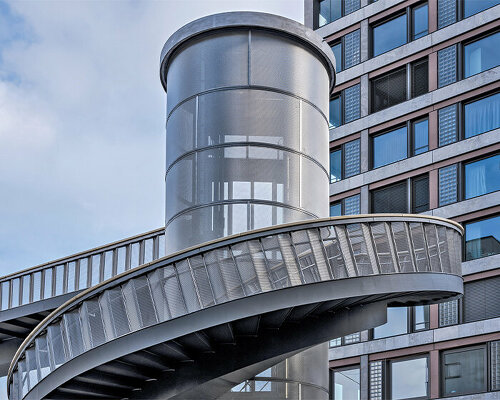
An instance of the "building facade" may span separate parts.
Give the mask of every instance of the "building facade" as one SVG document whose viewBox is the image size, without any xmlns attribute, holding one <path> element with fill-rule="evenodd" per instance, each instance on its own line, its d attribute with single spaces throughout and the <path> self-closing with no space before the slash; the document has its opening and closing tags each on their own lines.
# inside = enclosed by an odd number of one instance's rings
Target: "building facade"
<svg viewBox="0 0 500 400">
<path fill-rule="evenodd" d="M 500 294 L 500 63 L 499 0 L 377 0 L 305 0 L 305 24 L 314 29 L 329 43 L 336 57 L 337 77 L 336 88 L 330 102 L 330 215 L 363 214 L 385 212 L 426 214 L 448 218 L 461 223 L 465 229 L 462 266 L 465 283 L 465 293 L 462 299 L 436 305 L 387 309 L 388 322 L 381 327 L 332 340 L 329 351 L 332 400 L 412 398 L 497 399 L 500 395 Z"/>
</svg>

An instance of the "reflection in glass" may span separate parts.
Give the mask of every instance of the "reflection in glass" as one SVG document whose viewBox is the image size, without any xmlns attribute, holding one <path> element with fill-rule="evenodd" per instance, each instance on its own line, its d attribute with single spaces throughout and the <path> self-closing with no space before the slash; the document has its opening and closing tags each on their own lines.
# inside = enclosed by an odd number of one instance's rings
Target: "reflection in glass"
<svg viewBox="0 0 500 400">
<path fill-rule="evenodd" d="M 500 0 L 464 0 L 464 18 L 466 18 L 479 12 L 494 6 L 500 3 Z"/>
<path fill-rule="evenodd" d="M 466 223 L 465 228 L 466 252 L 465 257 L 467 261 L 496 254 L 500 254 L 500 215 L 467 224 Z"/>
<path fill-rule="evenodd" d="M 469 103 L 464 106 L 465 121 L 464 125 L 465 135 L 465 139 L 500 127 L 500 93 L 498 93 L 487 97 L 483 98 L 474 102 Z"/>
<path fill-rule="evenodd" d="M 320 27 L 334 21 L 338 19 L 342 16 L 342 0 L 320 0 L 319 18 L 318 25 Z"/>
<path fill-rule="evenodd" d="M 400 103 L 406 101 L 407 97 L 407 89 L 406 68 L 404 67 L 397 70 L 372 80 L 372 112 L 376 112 Z"/>
<path fill-rule="evenodd" d="M 340 148 L 339 150 L 333 151 L 330 152 L 330 183 L 336 182 L 342 179 L 342 152 Z"/>
<path fill-rule="evenodd" d="M 422 398 L 427 396 L 428 380 L 427 357 L 408 360 L 391 362 L 391 399 L 395 400 L 400 399 Z"/>
<path fill-rule="evenodd" d="M 373 168 L 376 168 L 385 165 L 407 158 L 407 129 L 405 125 L 404 127 L 395 130 L 375 137 L 373 139 Z"/>
<path fill-rule="evenodd" d="M 337 127 L 341 125 L 341 96 L 337 96 L 330 101 L 329 110 L 329 126 L 332 127 Z"/>
<path fill-rule="evenodd" d="M 486 391 L 486 373 L 485 369 L 486 359 L 486 353 L 484 348 L 471 348 L 458 351 L 451 351 L 443 355 L 443 369 L 442 373 L 444 378 L 444 383 L 443 388 L 445 396 L 455 396 L 464 394 L 475 393 Z"/>
<path fill-rule="evenodd" d="M 360 368 L 347 369 L 349 370 L 335 371 L 334 374 L 334 400 L 359 400 L 360 396 Z"/>
<path fill-rule="evenodd" d="M 467 199 L 500 190 L 500 154 L 494 156 L 466 164 L 465 167 L 465 198 Z"/>
<path fill-rule="evenodd" d="M 414 322 L 413 330 L 415 331 L 424 330 L 429 328 L 429 307 L 428 305 L 425 305 L 421 306 L 414 306 L 413 308 Z"/>
<path fill-rule="evenodd" d="M 424 3 L 424 5 L 414 8 L 412 12 L 413 24 L 413 29 L 412 36 L 413 40 L 417 39 L 424 36 L 428 34 L 428 5 Z"/>
<path fill-rule="evenodd" d="M 428 118 L 423 120 L 419 121 L 413 123 L 413 155 L 417 155 L 428 151 Z"/>
<path fill-rule="evenodd" d="M 387 307 L 387 321 L 384 325 L 374 328 L 373 333 L 374 340 L 376 339 L 398 335 L 407 333 L 407 329 L 408 323 L 407 321 L 408 317 L 407 307 Z"/>
<path fill-rule="evenodd" d="M 335 71 L 337 72 L 341 72 L 342 70 L 342 44 L 340 43 L 338 43 L 333 45 L 332 44 L 331 48 L 334 54 L 336 62 Z"/>
<path fill-rule="evenodd" d="M 373 57 L 405 44 L 407 41 L 407 31 L 406 14 L 405 14 L 373 28 Z"/>
<path fill-rule="evenodd" d="M 464 72 L 465 78 L 495 67 L 500 64 L 500 53 L 497 49 L 500 44 L 500 32 L 494 34 L 473 42 L 464 46 Z"/>
<path fill-rule="evenodd" d="M 341 216 L 342 214 L 342 209 L 341 204 L 339 201 L 338 203 L 334 203 L 330 205 L 330 216 Z"/>
</svg>

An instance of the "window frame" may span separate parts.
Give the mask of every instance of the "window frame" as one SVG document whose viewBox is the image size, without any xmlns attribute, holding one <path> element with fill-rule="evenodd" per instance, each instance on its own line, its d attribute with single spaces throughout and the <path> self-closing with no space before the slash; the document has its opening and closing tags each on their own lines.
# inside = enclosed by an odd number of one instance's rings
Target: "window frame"
<svg viewBox="0 0 500 400">
<path fill-rule="evenodd" d="M 483 393 L 487 393 L 490 385 L 489 378 L 489 348 L 488 343 L 483 343 L 470 346 L 461 347 L 445 350 L 440 352 L 440 370 L 439 377 L 440 395 L 445 398 L 452 397 L 462 396 L 472 394 Z M 445 355 L 448 354 L 459 353 L 470 350 L 474 350 L 475 349 L 483 349 L 485 353 L 485 359 L 484 370 L 485 372 L 484 383 L 486 390 L 479 392 L 456 393 L 448 395 L 445 394 Z"/>
<path fill-rule="evenodd" d="M 329 149 L 329 154 L 336 151 L 341 151 L 341 177 L 339 180 L 331 182 L 331 168 L 329 174 L 330 176 L 329 180 L 329 184 L 332 184 L 340 181 L 346 179 L 356 176 L 361 174 L 361 155 L 360 153 L 359 161 L 358 165 L 359 173 L 352 175 L 348 177 L 345 176 L 345 160 L 346 162 L 345 153 L 345 145 L 354 141 L 359 140 L 361 139 L 359 137 L 358 139 L 354 139 L 347 142 L 341 144 L 341 145 L 333 147 Z"/>
<path fill-rule="evenodd" d="M 458 194 L 459 200 L 456 202 L 469 200 L 481 197 L 490 194 L 495 193 L 500 191 L 500 189 L 490 192 L 468 198 L 466 198 L 466 178 L 465 169 L 466 165 L 470 164 L 493 157 L 500 155 L 500 151 L 497 150 L 491 153 L 459 162 L 459 175 L 457 181 L 459 185 Z"/>
<path fill-rule="evenodd" d="M 329 398 L 332 400 L 335 400 L 335 381 L 334 376 L 336 372 L 348 371 L 349 370 L 358 369 L 360 374 L 360 383 L 359 381 L 360 393 L 361 391 L 361 379 L 362 373 L 360 364 L 351 364 L 353 365 L 349 365 L 335 368 L 329 368 L 330 375 L 329 379 L 330 383 L 330 394 Z"/>
<path fill-rule="evenodd" d="M 341 52 L 340 68 L 341 68 L 339 71 L 335 70 L 335 73 L 339 73 L 344 71 L 345 69 L 345 59 L 344 48 L 345 50 L 344 36 L 342 36 L 342 37 L 333 41 L 328 44 L 330 48 L 340 44 L 341 48 L 340 50 Z"/>
<path fill-rule="evenodd" d="M 428 25 L 427 34 L 417 39 L 413 39 L 413 35 L 414 25 L 413 20 L 414 10 L 415 10 L 425 5 L 429 6 L 428 5 L 428 1 L 423 1 L 416 4 L 410 5 L 384 18 L 369 25 L 369 58 L 374 58 L 400 47 L 413 41 L 423 38 L 429 34 L 429 8 L 428 6 L 427 18 Z M 398 46 L 379 54 L 374 55 L 374 29 L 399 17 L 404 16 L 402 15 L 406 15 L 406 41 L 402 45 Z"/>
<path fill-rule="evenodd" d="M 495 255 L 478 257 L 471 260 L 466 259 L 466 224 L 474 223 L 493 218 L 500 217 L 500 213 L 490 213 L 492 214 L 485 215 L 480 217 L 465 221 L 461 223 L 464 229 L 464 236 L 462 241 L 462 262 L 478 260 L 493 256 Z M 460 298 L 459 309 L 460 314 L 459 318 L 460 324 L 463 319 L 463 298 Z"/>
<path fill-rule="evenodd" d="M 427 310 L 427 316 L 428 318 L 424 329 L 415 329 L 415 306 L 405 306 L 407 310 L 407 317 L 406 321 L 407 323 L 406 332 L 394 335 L 377 338 L 374 337 L 374 328 L 369 329 L 369 337 L 368 335 L 370 341 L 374 340 L 378 340 L 392 338 L 398 336 L 406 335 L 420 332 L 430 330 L 430 310 L 429 305 L 424 305 L 424 307 L 428 307 Z"/>
<path fill-rule="evenodd" d="M 340 203 L 341 207 L 341 216 L 345 216 L 345 200 L 356 196 L 361 196 L 360 193 L 345 197 L 339 200 L 332 202 L 329 203 L 329 207 L 336 205 Z M 361 208 L 361 197 L 360 199 L 360 206 Z M 361 213 L 361 209 L 360 208 L 360 213 Z"/>
<path fill-rule="evenodd" d="M 336 92 L 331 96 L 329 100 L 329 105 L 335 98 L 340 98 L 340 122 L 339 126 L 335 127 L 330 124 L 330 118 L 328 124 L 329 130 L 337 128 L 346 124 L 345 117 L 345 91 L 355 86 L 360 86 L 360 83 L 357 83 L 343 89 L 343 90 Z M 362 118 L 361 113 L 361 97 L 358 105 L 359 117 L 355 119 L 346 123 L 350 123 L 354 121 L 358 120 Z M 361 86 L 360 89 L 361 91 Z"/>
<path fill-rule="evenodd" d="M 345 12 L 345 0 L 340 0 L 341 5 L 341 9 L 340 16 L 339 18 L 333 20 L 329 20 L 323 25 L 319 25 L 320 7 L 320 3 L 324 1 L 328 1 L 330 4 L 330 9 L 331 11 L 332 5 L 332 1 L 330 0 L 319 0 L 317 4 L 317 13 L 315 10 L 314 15 L 314 22 L 313 20 L 314 29 L 318 29 L 322 27 L 330 24 L 350 14 L 351 13 L 347 14 Z M 361 4 L 359 9 L 361 9 Z M 330 11 L 330 16 L 331 16 L 331 12 Z M 353 11 L 353 12 L 357 11 L 357 10 Z"/>
<path fill-rule="evenodd" d="M 498 67 L 498 65 L 496 66 L 469 76 L 467 78 L 465 75 L 465 46 L 476 42 L 498 33 L 500 33 L 500 28 L 497 27 L 485 33 L 481 33 L 481 34 L 470 39 L 467 39 L 461 42 L 458 47 L 457 58 L 459 68 L 457 72 L 458 78 L 457 80 L 463 80 L 477 75 L 484 72 L 492 69 Z M 461 3 L 463 4 L 463 0 Z"/>
<path fill-rule="evenodd" d="M 405 399 L 409 400 L 430 399 L 430 383 L 431 379 L 430 368 L 430 357 L 429 353 L 422 353 L 420 354 L 414 354 L 407 356 L 387 359 L 385 363 L 386 367 L 386 374 L 385 372 L 386 381 L 383 390 L 385 393 L 385 398 L 392 400 L 392 380 L 393 380 L 391 367 L 393 363 L 415 360 L 416 359 L 426 359 L 427 373 L 426 391 L 426 395 L 417 397 L 405 398 Z"/>
<path fill-rule="evenodd" d="M 419 117 L 410 121 L 408 121 L 410 125 L 410 129 L 411 131 L 409 137 L 410 135 L 409 145 L 410 149 L 409 154 L 412 154 L 408 158 L 424 154 L 429 151 L 429 116 L 427 113 L 425 116 Z M 418 154 L 415 154 L 415 124 L 419 123 L 424 121 L 427 121 L 427 150 L 424 151 Z"/>
</svg>

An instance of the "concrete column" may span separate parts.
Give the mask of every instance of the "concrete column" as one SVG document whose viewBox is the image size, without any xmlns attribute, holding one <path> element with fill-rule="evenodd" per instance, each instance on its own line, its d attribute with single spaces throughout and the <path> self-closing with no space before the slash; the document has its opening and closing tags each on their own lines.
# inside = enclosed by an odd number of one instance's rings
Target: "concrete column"
<svg viewBox="0 0 500 400">
<path fill-rule="evenodd" d="M 361 163 L 360 167 L 361 173 L 367 172 L 369 169 L 369 138 L 368 129 L 364 129 L 366 130 L 361 131 L 360 142 L 360 155 Z"/>
<path fill-rule="evenodd" d="M 370 210 L 369 203 L 369 190 L 368 185 L 365 185 L 361 187 L 360 198 L 360 210 L 361 214 L 365 214 L 369 213 L 369 208 Z"/>
<path fill-rule="evenodd" d="M 361 76 L 360 83 L 360 95 L 361 99 L 360 109 L 361 119 L 369 114 L 369 83 L 368 74 L 365 74 Z"/>
<path fill-rule="evenodd" d="M 365 19 L 361 21 L 360 26 L 360 32 L 361 40 L 360 47 L 361 45 L 360 52 L 360 61 L 363 62 L 368 60 L 369 56 L 369 26 L 368 21 L 369 20 Z"/>
<path fill-rule="evenodd" d="M 360 358 L 360 400 L 369 400 L 369 364 L 368 355 L 362 355 Z"/>
</svg>

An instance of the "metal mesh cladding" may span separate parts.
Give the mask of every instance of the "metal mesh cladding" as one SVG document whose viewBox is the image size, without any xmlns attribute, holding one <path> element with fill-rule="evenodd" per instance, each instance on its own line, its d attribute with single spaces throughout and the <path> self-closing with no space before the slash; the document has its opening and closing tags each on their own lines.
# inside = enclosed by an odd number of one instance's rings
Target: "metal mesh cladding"
<svg viewBox="0 0 500 400">
<path fill-rule="evenodd" d="M 166 233 L 168 237 L 166 253 L 171 253 L 187 247 L 228 235 L 267 226 L 328 215 L 328 97 L 329 77 L 328 72 L 319 55 L 298 40 L 276 32 L 248 28 L 214 32 L 203 37 L 186 41 L 174 53 L 167 68 Z"/>
<path fill-rule="evenodd" d="M 366 218 L 356 223 L 344 223 L 333 220 L 324 222 L 319 226 L 311 226 L 315 222 L 294 226 L 287 231 L 279 230 L 275 233 L 266 231 L 247 239 L 243 235 L 236 240 L 224 241 L 208 250 L 201 249 L 191 256 L 177 256 L 171 264 L 154 269 L 148 268 L 143 274 L 127 280 L 123 279 L 115 285 L 84 299 L 76 306 L 65 312 L 37 334 L 18 359 L 11 377 L 10 400 L 21 400 L 39 381 L 60 366 L 80 354 L 128 333 L 221 303 L 282 288 L 319 282 L 368 275 L 427 272 L 460 274 L 460 235 L 454 228 L 440 223 L 421 222 L 414 218 L 411 222 Z"/>
</svg>

